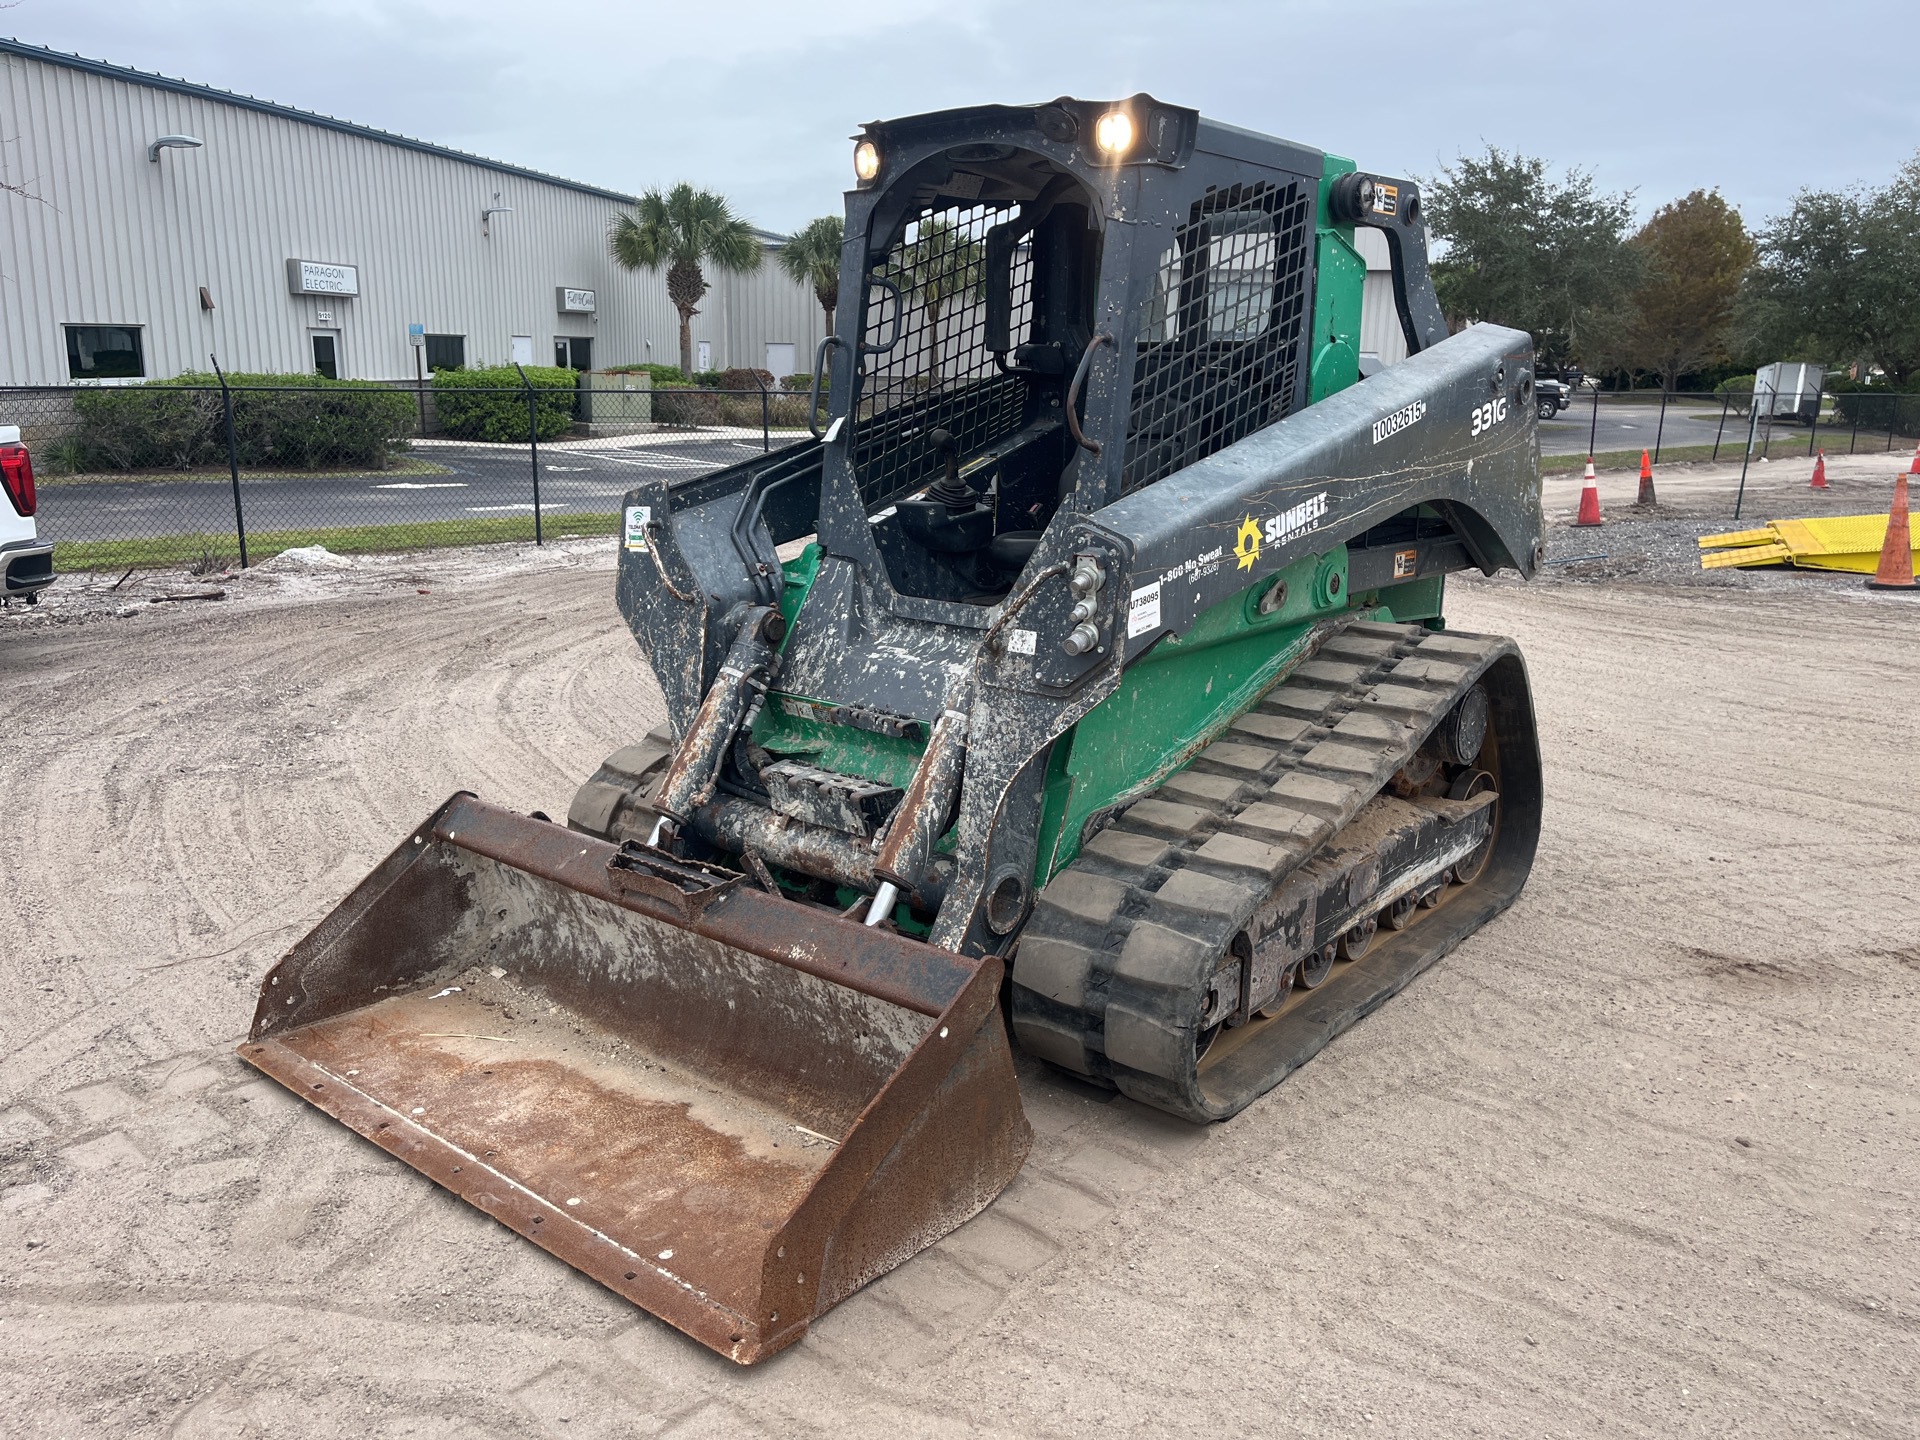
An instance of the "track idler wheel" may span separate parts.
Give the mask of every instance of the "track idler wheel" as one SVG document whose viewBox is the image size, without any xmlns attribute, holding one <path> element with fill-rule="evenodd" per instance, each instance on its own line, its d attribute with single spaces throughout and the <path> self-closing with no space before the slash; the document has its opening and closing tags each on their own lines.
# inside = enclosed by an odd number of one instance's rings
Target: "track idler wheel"
<svg viewBox="0 0 1920 1440">
<path fill-rule="evenodd" d="M 1382 911 L 1378 918 L 1380 924 L 1391 931 L 1398 931 L 1405 928 L 1413 916 L 1417 903 L 1417 897 L 1409 893 L 1393 902 Z"/>
<path fill-rule="evenodd" d="M 1479 878 L 1494 850 L 1499 826 L 1499 802 L 1496 798 L 1486 840 L 1454 865 L 1451 875 L 1455 882 L 1463 886 L 1470 885 Z M 1485 771 L 1475 771 L 1460 775 L 1449 792 L 1453 799 L 1468 799 L 1494 789 L 1496 784 L 1493 776 Z"/>
<path fill-rule="evenodd" d="M 1302 958 L 1296 969 L 1296 981 L 1301 989 L 1310 990 L 1316 988 L 1324 982 L 1332 971 L 1338 948 L 1337 942 L 1330 942 L 1317 950 Z"/>
<path fill-rule="evenodd" d="M 1338 938 L 1338 952 L 1341 959 L 1351 961 L 1360 959 L 1371 949 L 1379 928 L 1378 916 L 1370 916 L 1351 927 Z"/>
</svg>

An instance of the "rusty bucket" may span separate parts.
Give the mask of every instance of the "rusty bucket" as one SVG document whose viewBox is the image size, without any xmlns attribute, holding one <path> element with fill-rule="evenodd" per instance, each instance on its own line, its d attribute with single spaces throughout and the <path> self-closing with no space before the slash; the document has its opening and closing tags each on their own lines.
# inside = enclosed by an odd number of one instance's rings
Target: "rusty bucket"
<svg viewBox="0 0 1920 1440">
<path fill-rule="evenodd" d="M 722 1354 L 748 1365 L 797 1341 L 817 1315 L 975 1215 L 1011 1181 L 1031 1145 L 996 998 L 1002 966 L 914 943 L 637 845 L 618 847 L 456 794 L 268 974 L 243 1059 L 547 1251 Z"/>
</svg>

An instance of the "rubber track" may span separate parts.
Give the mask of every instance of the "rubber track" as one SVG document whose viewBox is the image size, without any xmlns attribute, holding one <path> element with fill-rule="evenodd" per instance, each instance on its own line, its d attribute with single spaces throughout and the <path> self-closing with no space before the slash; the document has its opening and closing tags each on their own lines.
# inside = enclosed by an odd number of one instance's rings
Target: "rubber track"
<svg viewBox="0 0 1920 1440">
<path fill-rule="evenodd" d="M 1195 759 L 1087 841 L 1080 855 L 1052 879 L 1039 896 L 1016 951 L 1011 981 L 1013 1026 L 1023 1048 L 1071 1071 L 1110 1082 L 1140 1101 L 1197 1119 L 1223 1118 L 1280 1079 L 1284 1070 L 1224 1108 L 1199 1096 L 1194 1078 L 1193 1041 L 1205 990 L 1233 938 L 1267 897 L 1336 835 L 1413 754 L 1460 696 L 1514 644 L 1507 639 L 1361 621 L 1336 632 Z"/>
</svg>

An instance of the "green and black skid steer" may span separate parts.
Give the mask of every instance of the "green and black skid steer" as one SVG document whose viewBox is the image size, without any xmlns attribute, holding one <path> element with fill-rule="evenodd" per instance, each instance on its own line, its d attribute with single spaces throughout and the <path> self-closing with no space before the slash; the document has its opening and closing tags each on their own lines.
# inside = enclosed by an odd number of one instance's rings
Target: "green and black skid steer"
<svg viewBox="0 0 1920 1440">
<path fill-rule="evenodd" d="M 618 748 L 574 797 L 566 826 L 454 795 L 268 974 L 244 1058 L 474 1205 L 714 1349 L 747 1364 L 792 1344 L 822 1312 L 990 1205 L 1029 1149 L 1010 1043 L 1073 1076 L 1198 1123 L 1232 1117 L 1509 904 L 1529 874 L 1541 817 L 1541 774 L 1526 671 L 1512 641 L 1444 628 L 1444 578 L 1454 570 L 1535 572 L 1543 557 L 1531 338 L 1491 324 L 1449 335 L 1431 283 L 1417 186 L 1145 96 L 959 109 L 866 126 L 856 142 L 835 326 L 815 357 L 812 437 L 699 479 L 646 481 L 624 499 L 616 601 L 658 677 L 668 724 Z M 1383 237 L 1407 359 L 1362 367 L 1363 228 Z"/>
</svg>

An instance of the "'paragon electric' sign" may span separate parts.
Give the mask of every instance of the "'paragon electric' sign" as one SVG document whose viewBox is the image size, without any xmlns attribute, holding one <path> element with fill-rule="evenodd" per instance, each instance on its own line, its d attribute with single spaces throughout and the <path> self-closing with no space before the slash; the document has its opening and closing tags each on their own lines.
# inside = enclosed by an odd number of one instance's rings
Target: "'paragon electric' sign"
<svg viewBox="0 0 1920 1440">
<path fill-rule="evenodd" d="M 297 295 L 356 296 L 360 293 L 357 266 L 302 260 L 289 258 L 286 263 L 290 294 Z"/>
</svg>

